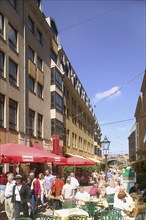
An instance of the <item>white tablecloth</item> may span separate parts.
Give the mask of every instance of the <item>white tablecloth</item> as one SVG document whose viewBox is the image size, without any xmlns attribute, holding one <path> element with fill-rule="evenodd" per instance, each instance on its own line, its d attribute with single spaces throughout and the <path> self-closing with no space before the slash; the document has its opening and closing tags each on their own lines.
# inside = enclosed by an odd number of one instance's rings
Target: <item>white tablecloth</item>
<svg viewBox="0 0 146 220">
<path fill-rule="evenodd" d="M 88 217 L 89 217 L 88 213 L 85 211 L 81 209 L 77 208 L 72 208 L 70 209 L 64 209 L 58 210 L 54 210 L 54 215 L 62 218 L 61 219 L 61 220 L 65 220 L 71 215 L 84 215 Z"/>
</svg>

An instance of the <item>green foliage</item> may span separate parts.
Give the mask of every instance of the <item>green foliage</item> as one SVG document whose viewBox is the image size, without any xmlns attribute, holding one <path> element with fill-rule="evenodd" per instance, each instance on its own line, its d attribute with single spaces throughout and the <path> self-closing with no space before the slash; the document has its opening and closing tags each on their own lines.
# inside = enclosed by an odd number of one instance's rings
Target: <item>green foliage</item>
<svg viewBox="0 0 146 220">
<path fill-rule="evenodd" d="M 82 166 L 78 167 L 70 166 L 65 166 L 63 169 L 63 173 L 65 177 L 69 176 L 72 171 L 73 173 L 75 168 L 75 172 L 81 171 L 79 172 L 83 173 L 86 173 L 91 174 L 92 172 L 101 170 L 101 166 L 99 165 L 97 166 Z"/>
</svg>

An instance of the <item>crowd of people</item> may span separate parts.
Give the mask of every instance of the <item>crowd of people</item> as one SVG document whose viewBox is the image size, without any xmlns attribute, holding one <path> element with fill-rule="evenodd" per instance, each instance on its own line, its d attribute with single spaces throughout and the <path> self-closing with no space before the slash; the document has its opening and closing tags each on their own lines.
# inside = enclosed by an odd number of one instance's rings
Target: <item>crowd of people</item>
<svg viewBox="0 0 146 220">
<path fill-rule="evenodd" d="M 128 215 L 128 213 L 132 211 L 133 207 L 133 200 L 129 194 L 130 193 L 137 192 L 139 193 L 139 187 L 137 183 L 131 188 L 129 193 L 128 193 L 122 185 L 121 180 L 121 176 L 117 170 L 109 170 L 106 177 L 104 172 L 93 172 L 89 177 L 90 185 L 90 190 L 87 192 L 80 182 L 78 178 L 72 172 L 65 180 L 59 175 L 52 175 L 49 169 L 45 170 L 45 174 L 41 173 L 36 178 L 34 172 L 30 172 L 28 177 L 25 179 L 20 175 L 18 174 L 14 177 L 13 173 L 9 173 L 7 177 L 7 183 L 4 192 L 3 200 L 5 204 L 5 208 L 6 214 L 9 220 L 15 219 L 23 213 L 23 216 L 29 217 L 34 220 L 38 210 L 38 205 L 45 207 L 47 201 L 48 207 L 55 209 L 60 209 L 62 206 L 62 204 L 74 202 L 78 205 L 85 201 L 92 199 L 104 198 L 108 195 L 114 195 L 114 207 L 122 210 L 122 215 Z M 143 194 L 143 199 L 146 200 L 146 190 Z"/>
</svg>

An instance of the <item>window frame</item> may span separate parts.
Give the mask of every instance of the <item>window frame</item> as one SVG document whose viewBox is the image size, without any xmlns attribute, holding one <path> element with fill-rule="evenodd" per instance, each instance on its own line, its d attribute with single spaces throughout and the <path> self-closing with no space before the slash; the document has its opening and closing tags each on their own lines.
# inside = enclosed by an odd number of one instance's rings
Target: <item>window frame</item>
<svg viewBox="0 0 146 220">
<path fill-rule="evenodd" d="M 31 109 L 29 109 L 29 131 L 30 135 L 33 135 L 34 137 L 35 123 L 35 111 L 34 111 Z M 32 120 L 33 121 L 30 120 L 31 118 Z M 31 123 L 31 124 L 30 125 L 30 123 Z"/>
<path fill-rule="evenodd" d="M 34 59 L 35 59 L 35 51 L 30 46 L 28 46 L 28 59 L 31 60 L 34 63 Z M 32 55 L 32 57 L 30 55 Z M 30 52 L 32 52 L 30 53 Z M 32 54 L 31 54 L 32 53 Z"/>
<path fill-rule="evenodd" d="M 10 57 L 9 59 L 9 82 L 16 86 L 17 86 L 17 83 L 18 79 L 17 81 L 18 75 L 18 66 Z M 16 74 L 15 72 L 16 76 L 15 78 L 14 74 L 11 74 L 10 71 L 10 62 L 14 64 L 16 68 Z M 11 76 L 11 77 L 10 78 L 10 76 Z"/>
<path fill-rule="evenodd" d="M 27 25 L 29 30 L 34 34 L 35 26 L 34 22 L 28 14 L 28 21 Z M 31 25 L 30 26 L 30 24 L 31 24 Z"/>
<path fill-rule="evenodd" d="M 10 130 L 14 130 L 17 131 L 17 123 L 18 119 L 17 121 L 18 108 L 18 104 L 15 100 L 11 99 L 9 99 L 9 128 Z M 11 108 L 12 112 L 10 110 Z"/>
<path fill-rule="evenodd" d="M 51 109 L 55 109 L 63 114 L 63 110 L 64 108 L 63 103 L 63 99 L 56 91 L 52 91 L 54 92 L 51 92 Z M 62 107 L 59 102 L 61 101 L 62 102 Z M 57 102 L 57 97 L 58 99 L 59 100 L 60 98 L 60 101 L 58 101 Z"/>
<path fill-rule="evenodd" d="M 4 77 L 4 70 L 5 66 L 4 68 L 5 60 L 5 53 L 2 51 L 0 51 L 0 58 L 2 53 L 2 62 L 1 61 L 0 64 L 0 76 Z M 2 69 L 1 67 L 1 63 L 2 63 Z"/>
<path fill-rule="evenodd" d="M 4 38 L 4 16 L 1 12 L 0 15 L 2 19 L 1 21 L 2 25 L 2 28 L 0 30 L 0 37 Z"/>
<path fill-rule="evenodd" d="M 42 98 L 43 96 L 43 86 L 39 83 L 37 81 L 37 93 L 38 97 Z M 39 91 L 38 88 L 41 88 L 41 95 L 39 95 Z"/>
<path fill-rule="evenodd" d="M 42 45 L 42 33 L 37 27 L 36 34 L 36 38 L 41 45 Z"/>
<path fill-rule="evenodd" d="M 37 134 L 38 132 L 38 137 L 42 138 L 43 130 L 43 115 L 42 115 L 38 113 L 37 121 L 38 125 L 37 128 L 38 126 L 37 132 L 38 130 Z M 41 126 L 40 127 L 40 125 L 41 125 Z"/>
<path fill-rule="evenodd" d="M 9 46 L 13 49 L 17 51 L 17 48 L 18 36 L 17 30 L 9 23 L 9 27 L 8 36 Z M 15 36 L 15 40 L 13 41 L 10 37 L 10 27 L 13 32 Z"/>
<path fill-rule="evenodd" d="M 35 79 L 30 76 L 29 75 L 29 80 L 28 85 L 29 91 L 33 92 L 34 94 L 35 90 Z M 33 86 L 32 84 L 33 89 L 31 89 L 30 84 L 30 82 L 33 82 Z"/>
<path fill-rule="evenodd" d="M 11 5 L 14 9 L 17 9 L 17 1 L 15 0 L 13 2 L 10 0 L 9 1 Z"/>
<path fill-rule="evenodd" d="M 3 127 L 4 128 L 4 114 L 5 114 L 5 96 L 3 94 L 0 94 L 0 127 Z M 1 99 L 1 98 L 3 98 Z M 3 100 L 2 100 L 3 99 Z"/>
<path fill-rule="evenodd" d="M 37 68 L 41 71 L 42 71 L 43 65 L 43 61 L 38 55 L 37 58 Z M 41 63 L 38 62 L 39 60 L 40 62 Z"/>
</svg>

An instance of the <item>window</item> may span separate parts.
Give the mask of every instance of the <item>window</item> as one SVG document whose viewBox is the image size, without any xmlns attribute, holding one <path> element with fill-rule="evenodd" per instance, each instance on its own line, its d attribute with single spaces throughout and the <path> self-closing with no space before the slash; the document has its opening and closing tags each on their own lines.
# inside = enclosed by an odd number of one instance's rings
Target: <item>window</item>
<svg viewBox="0 0 146 220">
<path fill-rule="evenodd" d="M 41 70 L 42 72 L 42 61 L 38 56 L 37 58 L 37 68 Z"/>
<path fill-rule="evenodd" d="M 42 33 L 37 29 L 36 33 L 36 37 L 38 41 L 42 44 Z"/>
<path fill-rule="evenodd" d="M 16 9 L 16 0 L 9 0 L 10 4 Z"/>
<path fill-rule="evenodd" d="M 67 117 L 69 120 L 69 109 L 67 109 Z"/>
<path fill-rule="evenodd" d="M 1 13 L 0 15 L 0 36 L 3 37 L 4 33 L 4 17 Z"/>
<path fill-rule="evenodd" d="M 53 108 L 51 109 L 56 108 L 58 111 L 63 112 L 63 100 L 61 96 L 56 92 L 52 92 L 51 95 L 51 108 Z"/>
<path fill-rule="evenodd" d="M 17 130 L 17 102 L 16 102 L 13 100 L 9 99 L 9 128 L 13 130 Z"/>
<path fill-rule="evenodd" d="M 31 32 L 34 33 L 34 23 L 30 17 L 28 15 L 28 27 Z"/>
<path fill-rule="evenodd" d="M 4 53 L 0 51 L 0 75 L 3 76 L 4 76 Z"/>
<path fill-rule="evenodd" d="M 12 84 L 17 85 L 17 64 L 16 64 L 11 60 L 9 60 L 9 80 Z"/>
<path fill-rule="evenodd" d="M 33 63 L 34 61 L 34 51 L 30 48 L 32 47 L 28 47 L 28 59 L 30 59 Z"/>
<path fill-rule="evenodd" d="M 29 90 L 32 92 L 34 92 L 35 88 L 35 80 L 29 76 Z"/>
<path fill-rule="evenodd" d="M 58 32 L 54 21 L 52 19 L 51 22 L 51 29 L 55 40 L 57 41 Z"/>
<path fill-rule="evenodd" d="M 9 42 L 9 46 L 16 50 L 17 48 L 17 32 L 9 23 L 9 36 L 8 34 Z"/>
<path fill-rule="evenodd" d="M 38 137 L 42 137 L 42 128 L 43 116 L 40 114 L 38 114 Z"/>
<path fill-rule="evenodd" d="M 63 123 L 56 119 L 52 119 L 51 122 L 51 135 L 55 134 L 59 134 L 60 138 L 63 138 Z"/>
<path fill-rule="evenodd" d="M 55 68 L 52 68 L 51 71 L 51 84 L 56 84 L 57 87 L 61 90 L 62 90 L 62 76 L 60 72 Z"/>
<path fill-rule="evenodd" d="M 37 95 L 42 98 L 43 88 L 43 86 L 42 85 L 38 83 L 37 86 Z"/>
<path fill-rule="evenodd" d="M 57 56 L 53 51 L 51 48 L 50 52 L 50 56 L 52 60 L 56 63 L 57 63 Z"/>
<path fill-rule="evenodd" d="M 0 127 L 4 127 L 4 96 L 0 94 Z"/>
<path fill-rule="evenodd" d="M 29 133 L 32 135 L 34 135 L 34 124 L 35 116 L 35 112 L 34 111 L 29 109 Z"/>
<path fill-rule="evenodd" d="M 66 90 L 66 96 L 68 100 L 69 98 L 69 92 L 70 91 Z"/>
</svg>

